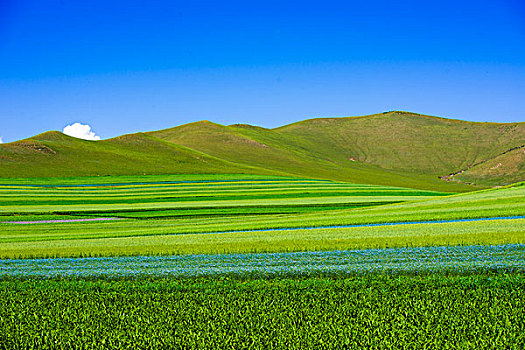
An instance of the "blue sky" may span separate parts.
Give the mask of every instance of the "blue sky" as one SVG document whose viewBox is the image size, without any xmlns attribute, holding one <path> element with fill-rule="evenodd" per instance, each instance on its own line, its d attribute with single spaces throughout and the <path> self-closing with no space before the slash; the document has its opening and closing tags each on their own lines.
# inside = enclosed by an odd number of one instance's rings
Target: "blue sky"
<svg viewBox="0 0 525 350">
<path fill-rule="evenodd" d="M 363 115 L 392 110 L 404 110 L 465 120 L 502 122 L 525 121 L 525 4 L 520 0 L 472 1 L 293 1 L 138 1 L 0 0 L 0 138 L 9 142 L 49 130 L 61 130 L 67 125 L 77 122 L 89 125 L 102 139 L 133 132 L 161 129 L 204 119 L 224 124 L 247 123 L 267 127 L 274 127 L 313 117 Z"/>
</svg>

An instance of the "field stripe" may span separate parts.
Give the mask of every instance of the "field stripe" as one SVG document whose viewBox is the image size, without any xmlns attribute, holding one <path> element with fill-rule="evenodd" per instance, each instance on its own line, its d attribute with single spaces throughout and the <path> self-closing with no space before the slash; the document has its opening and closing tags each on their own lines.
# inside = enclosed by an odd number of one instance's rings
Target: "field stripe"
<svg viewBox="0 0 525 350">
<path fill-rule="evenodd" d="M 208 255 L 118 257 L 30 259 L 0 260 L 0 277 L 39 277 L 48 278 L 59 277 L 136 276 L 172 276 L 181 277 L 190 276 L 239 275 L 247 274 L 268 275 L 301 275 L 334 273 L 343 275 L 365 273 L 431 272 L 454 271 L 464 273 L 468 271 L 488 271 L 521 272 L 525 271 L 525 244 L 509 244 L 507 245 L 486 245 L 421 247 L 309 252 L 230 254 Z"/>
<path fill-rule="evenodd" d="M 302 230 L 334 229 L 341 228 L 375 227 L 390 226 L 406 225 L 429 224 L 454 223 L 459 222 L 493 221 L 498 220 L 504 220 L 525 219 L 525 216 L 510 216 L 508 217 L 491 217 L 481 218 L 459 219 L 443 220 L 423 221 L 401 222 L 376 223 L 370 224 L 335 225 L 331 226 L 319 226 L 284 228 L 258 229 L 251 230 L 225 231 L 213 232 L 191 233 L 194 234 L 215 234 L 232 233 L 255 232 L 287 231 Z"/>
<path fill-rule="evenodd" d="M 50 223 L 64 223 L 81 222 L 102 221 L 121 220 L 121 218 L 115 218 L 110 217 L 106 218 L 94 218 L 72 219 L 65 219 L 51 220 L 29 221 L 7 221 L 3 223 L 14 224 L 29 224 Z"/>
<path fill-rule="evenodd" d="M 156 185 L 187 184 L 197 184 L 220 183 L 252 183 L 277 182 L 275 183 L 284 182 L 295 182 L 294 180 L 286 179 L 234 179 L 229 180 L 190 180 L 168 181 L 142 182 L 132 182 L 110 183 L 88 184 L 0 184 L 0 186 L 16 187 L 57 188 L 94 187 L 105 187 L 128 186 Z M 330 183 L 333 182 L 329 180 L 301 179 L 297 182 L 312 183 Z"/>
<path fill-rule="evenodd" d="M 243 230 L 222 231 L 208 232 L 202 232 L 180 233 L 181 234 L 216 234 L 239 233 L 262 232 L 285 231 L 310 230 L 332 229 L 343 228 L 378 227 L 406 225 L 431 224 L 442 224 L 447 223 L 470 222 L 506 220 L 525 219 L 525 216 L 510 216 L 508 217 L 492 217 L 480 218 L 458 219 L 442 220 L 422 221 L 400 222 L 375 223 L 369 224 L 334 225 L 328 226 L 291 227 L 263 229 Z M 115 217 L 108 217 L 106 218 L 94 218 L 72 219 L 49 220 L 33 221 L 8 221 L 0 222 L 0 224 L 31 224 L 54 223 L 68 223 L 83 222 L 102 221 L 123 220 L 127 220 L 127 219 Z"/>
</svg>

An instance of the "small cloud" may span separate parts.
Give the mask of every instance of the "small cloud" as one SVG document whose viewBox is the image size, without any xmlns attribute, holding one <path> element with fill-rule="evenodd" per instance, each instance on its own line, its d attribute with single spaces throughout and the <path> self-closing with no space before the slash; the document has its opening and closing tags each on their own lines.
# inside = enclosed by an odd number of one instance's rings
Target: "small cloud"
<svg viewBox="0 0 525 350">
<path fill-rule="evenodd" d="M 77 138 L 88 140 L 99 140 L 102 139 L 98 136 L 92 131 L 91 130 L 91 126 L 84 124 L 79 123 L 75 123 L 70 125 L 69 125 L 64 128 L 63 131 L 64 134 Z"/>
<path fill-rule="evenodd" d="M 0 144 L 3 143 L 4 143 L 2 137 L 0 137 Z"/>
</svg>

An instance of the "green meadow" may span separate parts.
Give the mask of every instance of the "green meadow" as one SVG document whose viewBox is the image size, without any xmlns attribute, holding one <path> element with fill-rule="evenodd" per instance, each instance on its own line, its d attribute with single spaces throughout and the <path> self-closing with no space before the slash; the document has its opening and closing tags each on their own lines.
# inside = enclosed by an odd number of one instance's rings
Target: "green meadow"
<svg viewBox="0 0 525 350">
<path fill-rule="evenodd" d="M 14 1 L 0 1 L 0 350 L 111 349 L 320 349 L 370 350 L 397 349 L 432 350 L 525 349 L 525 120 L 525 81 L 524 38 L 525 0 L 465 2 L 411 1 Z M 383 108 L 426 108 L 453 116 L 464 115 L 469 121 L 395 110 L 368 115 L 343 117 L 344 109 L 368 110 L 376 103 Z M 297 120 L 305 112 L 311 119 Z"/>
</svg>

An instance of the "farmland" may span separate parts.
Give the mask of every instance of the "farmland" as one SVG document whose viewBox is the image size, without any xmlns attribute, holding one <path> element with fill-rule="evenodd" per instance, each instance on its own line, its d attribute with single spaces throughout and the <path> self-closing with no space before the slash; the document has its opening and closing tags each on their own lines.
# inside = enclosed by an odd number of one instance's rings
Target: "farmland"
<svg viewBox="0 0 525 350">
<path fill-rule="evenodd" d="M 209 349 L 481 350 L 486 349 L 525 350 L 525 0 L 465 2 L 439 1 L 0 1 L 0 350 Z"/>
<path fill-rule="evenodd" d="M 0 278 L 24 278 L 28 277 L 49 278 L 74 278 L 157 277 L 193 278 L 198 277 L 220 277 L 229 276 L 242 278 L 248 276 L 257 278 L 311 276 L 344 276 L 368 273 L 421 273 L 436 272 L 471 273 L 479 271 L 525 272 L 525 245 L 478 245 L 476 246 L 453 246 L 379 249 L 288 253 L 193 255 L 167 256 L 150 256 L 91 258 L 35 259 L 5 260 L 0 261 Z"/>
<path fill-rule="evenodd" d="M 270 227 L 273 221 L 286 220 L 308 213 L 324 213 L 410 201 L 417 201 L 446 195 L 446 193 L 381 186 L 357 185 L 327 181 L 273 177 L 226 176 L 192 178 L 171 176 L 151 179 L 145 182 L 139 178 L 113 178 L 111 182 L 88 185 L 79 179 L 68 184 L 62 184 L 42 182 L 30 185 L 24 183 L 6 184 L 0 192 L 1 244 L 31 243 L 36 248 L 54 241 L 73 243 L 80 239 L 96 240 L 121 237 L 150 236 L 212 232 L 218 230 L 234 230 Z M 56 220 L 109 219 L 120 219 L 79 222 L 41 222 Z M 308 220 L 302 220 L 298 226 L 307 226 Z M 3 246 L 3 254 L 10 250 L 7 246 Z M 80 250 L 76 255 L 84 253 Z"/>
<path fill-rule="evenodd" d="M 382 349 L 387 348 L 419 349 L 424 348 L 520 348 L 524 341 L 525 280 L 521 274 L 484 274 L 466 275 L 365 275 L 345 278 L 243 279 L 206 278 L 192 279 L 59 280 L 6 280 L 0 283 L 0 337 L 4 348 L 36 348 L 41 349 L 64 348 L 95 349 L 130 348 L 356 348 Z"/>
<path fill-rule="evenodd" d="M 455 244 L 504 244 L 523 243 L 524 220 L 518 217 L 525 215 L 525 186 L 515 186 L 454 195 L 440 192 L 372 185 L 362 185 L 320 180 L 240 175 L 214 176 L 106 177 L 95 183 L 93 178 L 53 179 L 34 181 L 30 184 L 23 180 L 5 180 L 0 192 L 0 256 L 4 258 L 180 254 L 244 253 L 348 249 Z M 517 217 L 511 220 L 430 223 L 435 220 L 475 219 L 492 217 Z M 415 225 L 346 227 L 332 226 L 379 224 L 397 222 L 423 222 Z M 101 221 L 68 222 L 68 220 L 99 219 Z M 43 222 L 51 220 L 66 220 L 62 222 Z"/>
<path fill-rule="evenodd" d="M 350 348 L 439 348 L 446 345 L 458 348 L 518 347 L 524 340 L 523 318 L 525 285 L 525 184 L 457 194 L 428 190 L 281 176 L 237 174 L 209 175 L 161 175 L 26 179 L 16 178 L 0 180 L 0 325 L 0 348 L 116 348 L 157 347 Z"/>
</svg>

